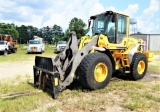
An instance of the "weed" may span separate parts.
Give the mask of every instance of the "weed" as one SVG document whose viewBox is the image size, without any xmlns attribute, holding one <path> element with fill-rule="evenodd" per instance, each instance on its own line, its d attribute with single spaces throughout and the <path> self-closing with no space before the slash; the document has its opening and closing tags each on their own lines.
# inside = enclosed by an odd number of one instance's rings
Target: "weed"
<svg viewBox="0 0 160 112">
<path fill-rule="evenodd" d="M 154 85 L 152 88 L 152 90 L 156 91 L 160 91 L 160 84 L 156 84 L 158 85 Z"/>
<path fill-rule="evenodd" d="M 19 82 L 20 80 L 21 82 L 21 75 L 16 75 L 16 76 L 15 80 Z"/>
<path fill-rule="evenodd" d="M 26 81 L 28 84 L 31 79 L 31 76 L 28 74 L 26 74 L 25 78 L 26 76 Z"/>
<path fill-rule="evenodd" d="M 58 105 L 56 105 L 47 109 L 48 112 L 56 112 L 60 109 L 58 109 Z"/>
<path fill-rule="evenodd" d="M 0 111 L 9 112 L 16 112 L 14 111 L 19 112 L 28 111 L 32 109 L 32 108 L 36 108 L 42 103 L 40 102 L 36 102 L 40 99 L 46 97 L 46 94 L 42 93 L 40 93 L 36 94 L 27 96 L 23 96 L 18 98 L 12 99 L 4 99 L 6 100 L 0 99 Z M 22 78 L 18 76 L 14 79 L 14 81 L 7 81 L 9 80 L 2 82 L 1 83 L 1 89 L 0 94 L 4 94 L 12 92 L 17 92 L 29 90 L 35 90 L 33 86 L 29 85 L 26 81 L 20 79 Z M 19 81 L 20 82 L 15 84 L 11 82 L 17 82 L 15 81 L 19 80 Z"/>
<path fill-rule="evenodd" d="M 157 109 L 157 105 L 158 106 L 156 102 L 159 102 L 160 102 L 160 101 L 159 101 L 160 97 L 153 96 L 153 95 L 146 92 L 134 91 L 132 91 L 128 93 L 128 99 L 125 99 L 122 105 L 122 107 L 130 109 L 131 111 L 135 110 L 134 111 L 142 110 L 140 111 L 145 111 L 151 108 L 151 107 L 153 108 L 154 106 L 154 109 Z"/>
<path fill-rule="evenodd" d="M 151 94 L 145 94 L 144 97 L 150 100 L 153 100 L 157 102 L 160 102 L 160 96 L 155 96 Z"/>
</svg>

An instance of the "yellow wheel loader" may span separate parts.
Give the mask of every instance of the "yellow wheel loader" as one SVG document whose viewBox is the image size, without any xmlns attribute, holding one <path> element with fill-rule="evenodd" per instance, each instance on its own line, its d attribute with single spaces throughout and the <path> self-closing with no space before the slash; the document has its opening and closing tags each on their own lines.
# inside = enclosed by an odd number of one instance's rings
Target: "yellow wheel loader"
<svg viewBox="0 0 160 112">
<path fill-rule="evenodd" d="M 46 89 L 50 90 L 51 94 L 54 98 L 58 98 L 59 92 L 63 91 L 66 87 L 71 85 L 73 81 L 78 81 L 84 86 L 82 87 L 92 90 L 103 88 L 108 84 L 111 78 L 113 73 L 118 70 L 122 70 L 126 74 L 128 78 L 132 80 L 136 80 L 140 79 L 144 77 L 146 73 L 148 65 L 148 62 L 153 60 L 153 52 L 148 52 L 143 50 L 144 44 L 144 40 L 135 38 L 129 36 L 129 16 L 116 12 L 110 11 L 106 11 L 106 12 L 90 17 L 89 21 L 89 25 L 88 25 L 92 32 L 92 36 L 87 35 L 82 37 L 78 41 L 75 32 L 70 33 L 70 38 L 66 47 L 64 51 L 57 55 L 55 59 L 53 58 L 35 56 L 35 66 L 33 66 L 34 72 L 34 84 L 38 86 L 40 90 L 41 89 L 45 91 Z"/>
</svg>

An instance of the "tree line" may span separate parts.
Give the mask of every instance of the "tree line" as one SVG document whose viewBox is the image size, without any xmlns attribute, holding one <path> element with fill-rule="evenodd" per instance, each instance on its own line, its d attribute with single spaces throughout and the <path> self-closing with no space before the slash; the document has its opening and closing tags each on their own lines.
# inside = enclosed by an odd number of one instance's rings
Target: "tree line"
<svg viewBox="0 0 160 112">
<path fill-rule="evenodd" d="M 29 40 L 33 39 L 33 35 L 34 37 L 35 35 L 43 38 L 44 40 L 45 41 L 49 43 L 49 44 L 54 43 L 61 40 L 67 41 L 69 38 L 69 36 L 71 31 L 75 31 L 77 35 L 77 38 L 81 38 L 80 37 L 85 35 L 87 31 L 86 26 L 86 25 L 83 21 L 83 20 L 76 17 L 74 17 L 69 23 L 69 25 L 67 29 L 63 33 L 63 31 L 62 27 L 55 24 L 52 26 L 48 26 L 40 28 L 37 28 L 33 26 L 26 26 L 24 25 L 18 26 L 12 23 L 13 24 L 5 23 L 0 23 L 0 34 L 9 34 L 13 36 L 13 38 L 18 40 L 18 42 L 22 44 L 26 44 Z"/>
</svg>

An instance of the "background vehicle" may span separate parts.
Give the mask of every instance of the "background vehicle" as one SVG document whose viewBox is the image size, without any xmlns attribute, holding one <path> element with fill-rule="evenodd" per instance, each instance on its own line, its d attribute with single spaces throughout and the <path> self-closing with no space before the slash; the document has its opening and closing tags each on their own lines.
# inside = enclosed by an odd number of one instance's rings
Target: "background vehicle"
<svg viewBox="0 0 160 112">
<path fill-rule="evenodd" d="M 34 36 L 34 40 L 29 40 L 29 45 L 27 51 L 29 53 L 41 53 L 45 51 L 45 44 L 42 38 L 38 37 L 39 36 Z"/>
<path fill-rule="evenodd" d="M 16 52 L 18 48 L 18 44 L 17 40 L 13 40 L 13 37 L 12 36 L 7 34 L 2 34 L 4 35 L 0 35 L 0 52 L 4 53 L 4 55 L 8 55 L 7 54 L 12 52 L 15 53 Z"/>
<path fill-rule="evenodd" d="M 58 52 L 64 51 L 65 47 L 66 47 L 67 43 L 66 41 L 58 41 L 56 44 L 56 46 L 55 51 Z"/>
<path fill-rule="evenodd" d="M 85 88 L 92 90 L 103 88 L 108 84 L 113 73 L 114 73 L 118 70 L 124 71 L 122 72 L 127 75 L 128 79 L 134 80 L 138 80 L 144 77 L 146 73 L 148 65 L 148 62 L 153 60 L 153 52 L 148 52 L 143 50 L 144 43 L 142 39 L 133 38 L 129 36 L 129 16 L 121 13 L 110 11 L 106 11 L 106 12 L 90 17 L 89 22 L 89 29 L 92 21 L 92 37 L 84 36 L 78 41 L 75 32 L 72 32 L 70 38 L 66 47 L 64 51 L 57 55 L 56 59 L 36 56 L 35 60 L 34 73 L 34 84 L 39 86 L 39 89 L 46 90 L 46 88 L 50 88 L 53 98 L 57 98 L 60 91 L 63 91 L 66 87 L 71 85 L 73 81 L 79 80 L 79 81 L 83 86 Z"/>
</svg>

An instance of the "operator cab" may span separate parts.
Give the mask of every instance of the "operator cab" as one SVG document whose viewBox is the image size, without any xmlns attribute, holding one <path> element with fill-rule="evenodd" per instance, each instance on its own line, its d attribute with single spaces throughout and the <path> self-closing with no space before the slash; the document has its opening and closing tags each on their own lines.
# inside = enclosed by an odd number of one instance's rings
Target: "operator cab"
<svg viewBox="0 0 160 112">
<path fill-rule="evenodd" d="M 126 32 L 127 34 L 126 30 L 127 22 L 126 23 L 127 19 L 127 16 L 125 15 L 119 14 L 111 11 L 107 11 L 104 13 L 102 13 L 98 15 L 92 16 L 90 17 L 89 24 L 89 28 L 92 20 L 93 21 L 92 24 L 92 35 L 101 34 L 106 35 L 108 37 L 108 41 L 111 43 L 120 43 L 125 36 L 126 38 Z"/>
</svg>

